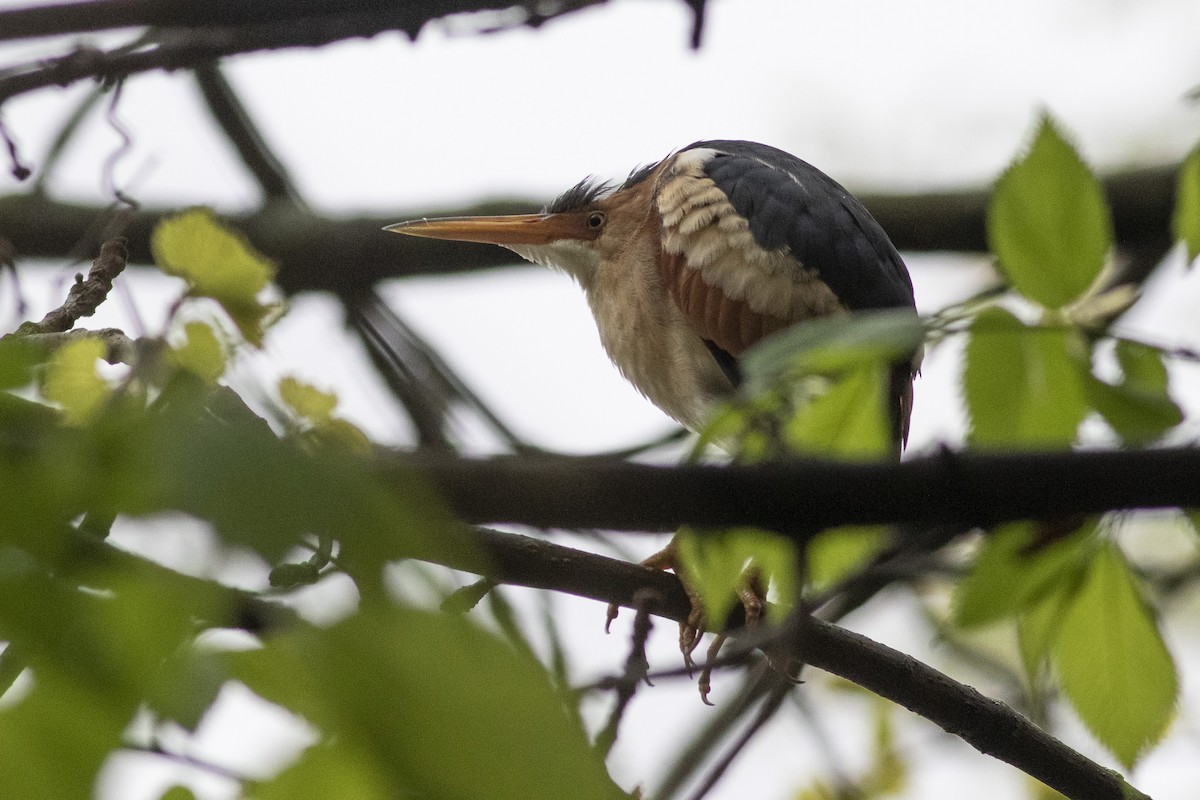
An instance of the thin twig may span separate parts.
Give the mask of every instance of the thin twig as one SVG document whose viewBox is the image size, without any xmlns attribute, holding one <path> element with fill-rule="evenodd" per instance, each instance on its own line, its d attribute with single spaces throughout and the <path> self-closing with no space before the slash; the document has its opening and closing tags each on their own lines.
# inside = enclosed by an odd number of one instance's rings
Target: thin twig
<svg viewBox="0 0 1200 800">
<path fill-rule="evenodd" d="M 615 702 L 606 725 L 596 736 L 596 748 L 602 755 L 607 756 L 616 740 L 619 727 L 628 706 L 642 681 L 649 683 L 648 674 L 649 664 L 646 653 L 646 645 L 652 629 L 651 612 L 658 601 L 652 592 L 642 591 L 633 599 L 637 608 L 634 622 L 629 653 L 622 676 L 615 683 Z"/>
</svg>

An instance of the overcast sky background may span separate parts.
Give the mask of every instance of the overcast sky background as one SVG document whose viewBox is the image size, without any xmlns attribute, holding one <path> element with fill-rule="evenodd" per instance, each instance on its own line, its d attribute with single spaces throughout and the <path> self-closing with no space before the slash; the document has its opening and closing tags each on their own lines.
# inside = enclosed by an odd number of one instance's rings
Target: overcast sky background
<svg viewBox="0 0 1200 800">
<path fill-rule="evenodd" d="M 1041 109 L 1052 110 L 1098 169 L 1177 162 L 1200 137 L 1200 108 L 1185 97 L 1200 81 L 1200 4 L 1190 0 L 1019 0 L 978 4 L 944 0 L 846 0 L 836 3 L 742 0 L 711 1 L 702 50 L 687 49 L 691 18 L 683 2 L 626 0 L 526 29 L 486 36 L 464 35 L 461 24 L 430 25 L 413 44 L 396 34 L 309 51 L 259 54 L 228 60 L 226 72 L 311 205 L 331 215 L 394 210 L 398 219 L 495 197 L 548 199 L 588 174 L 615 178 L 699 138 L 748 138 L 788 149 L 854 189 L 911 190 L 986 185 L 1020 148 Z M 512 426 L 535 443 L 575 452 L 605 450 L 639 442 L 670 427 L 667 419 L 621 380 L 601 351 L 582 294 L 563 277 L 530 268 L 394 283 L 385 293 Z M 115 167 L 116 184 L 148 206 L 210 204 L 229 211 L 256 207 L 260 193 L 210 122 L 187 75 L 146 75 L 127 82 L 118 112 L 135 144 Z M 301 297 L 240 381 L 294 373 L 341 395 L 345 413 L 382 441 L 405 442 L 409 432 L 342 327 L 337 305 L 322 297 Z M 1022 776 L 917 721 L 902 727 L 905 751 L 922 755 L 907 798 L 955 798 L 986 790 L 990 798 L 1025 796 Z M 828 759 L 795 714 L 781 716 L 730 773 L 712 797 L 783 800 L 814 776 Z M 664 742 L 678 742 L 708 714 L 689 683 L 682 682 L 639 693 L 610 766 L 625 787 L 642 777 L 653 790 Z M 202 729 L 196 753 L 251 773 L 262 769 L 262 740 L 276 740 L 282 754 L 306 741 L 295 724 L 233 691 Z M 1198 279 L 1175 257 L 1126 326 L 1149 339 L 1198 345 Z M 932 354 L 918 383 L 911 450 L 917 452 L 962 435 L 954 348 Z M 119 139 L 95 112 L 49 184 L 54 196 L 105 202 L 102 169 Z M 1190 798 L 1200 781 L 1197 729 L 1186 719 L 1134 775 L 1138 786 L 1158 798 Z M 606 639 L 597 604 L 558 598 L 582 677 L 616 671 L 624 658 L 628 620 Z M 35 167 L 55 130 L 88 87 L 82 85 L 19 98 L 3 107 L 6 123 Z M 210 559 L 254 585 L 262 570 L 220 552 L 195 525 L 129 531 L 124 539 L 185 570 Z M 985 260 L 908 255 L 921 310 L 933 311 L 985 284 L 991 274 Z M 136 756 L 117 760 L 106 776 L 103 798 L 156 798 L 167 770 L 211 799 L 234 797 L 229 783 Z M 895 592 L 852 619 L 857 629 L 938 665 L 943 658 L 927 629 L 913 624 L 913 601 Z M 863 699 L 855 711 L 830 711 L 826 692 L 805 693 L 840 759 L 851 769 L 866 762 L 870 703 Z M 30 275 L 24 285 L 36 315 L 58 304 L 73 268 L 52 267 Z M 138 311 L 152 330 L 178 284 L 142 274 L 134 281 Z M 672 628 L 658 625 L 651 660 L 664 667 L 677 663 Z M 45 42 L 0 46 L 3 63 L 50 53 Z M 111 300 L 91 325 L 134 326 L 129 311 Z M 1062 715 L 1069 743 L 1109 763 L 1068 715 Z M 1195 664 L 1196 631 L 1172 631 L 1176 655 Z M 310 593 L 308 607 L 319 610 L 339 594 L 335 585 Z M 0 323 L 11 328 L 10 285 L 0 281 Z M 717 675 L 714 700 L 731 695 L 735 681 Z M 1185 672 L 1186 703 L 1196 709 L 1194 676 Z M 19 189 L 5 170 L 0 192 Z"/>
</svg>

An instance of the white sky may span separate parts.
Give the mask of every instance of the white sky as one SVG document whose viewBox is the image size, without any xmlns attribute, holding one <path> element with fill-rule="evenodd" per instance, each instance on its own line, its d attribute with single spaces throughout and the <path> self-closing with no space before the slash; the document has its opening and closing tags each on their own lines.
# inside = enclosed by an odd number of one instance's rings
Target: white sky
<svg viewBox="0 0 1200 800">
<path fill-rule="evenodd" d="M 908 189 L 985 184 L 1014 155 L 1043 107 L 1057 114 L 1093 165 L 1176 162 L 1199 137 L 1200 109 L 1184 97 L 1200 80 L 1200 4 L 1190 0 L 1010 0 L 983 4 L 941 0 L 715 0 L 700 53 L 686 49 L 691 20 L 682 1 L 624 1 L 529 29 L 488 36 L 453 36 L 434 24 L 413 45 L 395 35 L 308 51 L 262 54 L 230 60 L 226 71 L 311 204 L 332 215 L 361 211 L 427 212 L 489 197 L 550 198 L 588 173 L 614 178 L 699 138 L 750 138 L 774 144 L 812 162 L 851 187 Z M 624 384 L 603 356 L 581 295 L 566 279 L 532 268 L 456 278 L 406 281 L 389 286 L 386 293 L 517 430 L 540 443 L 572 451 L 607 449 L 637 442 L 669 427 L 665 417 Z M 119 111 L 136 144 L 117 166 L 117 182 L 146 204 L 213 204 L 225 209 L 254 207 L 258 192 L 208 120 L 187 76 L 150 75 L 128 82 Z M 308 296 L 276 330 L 256 369 L 269 374 L 293 372 L 340 394 L 345 412 L 382 439 L 403 440 L 406 428 L 342 331 L 333 303 Z M 993 798 L 1024 796 L 1021 776 L 916 722 L 903 728 L 905 750 L 924 754 L 907 797 L 958 798 L 968 786 Z M 709 713 L 684 682 L 640 693 L 610 767 L 626 787 L 641 777 L 652 790 L 662 741 L 677 741 Z M 783 800 L 821 769 L 823 758 L 809 732 L 782 719 L 739 762 L 711 797 Z M 918 389 L 912 446 L 918 450 L 959 435 L 955 360 L 951 351 L 927 360 Z M 1162 340 L 1196 343 L 1197 278 L 1174 265 L 1132 325 Z M 118 140 L 96 114 L 50 184 L 56 196 L 103 200 L 101 170 Z M 50 136 L 85 87 L 21 97 L 5 106 L 4 117 L 28 160 L 37 165 Z M 246 714 L 247 700 L 233 697 L 203 730 L 201 753 L 243 758 L 249 741 L 294 736 L 269 713 Z M 1159 799 L 1191 797 L 1200 775 L 1191 723 L 1138 769 L 1136 783 Z M 625 630 L 605 639 L 597 604 L 560 599 L 573 651 L 586 676 L 617 669 L 624 658 Z M 909 257 L 922 310 L 935 310 L 987 279 L 986 265 L 947 257 Z M 897 593 L 855 618 L 860 630 L 936 664 L 944 657 L 913 622 L 912 601 Z M 865 715 L 833 711 L 813 692 L 835 748 L 848 765 L 861 764 Z M 109 771 L 103 798 L 152 799 L 163 765 L 140 758 L 135 768 Z M 174 289 L 168 279 L 138 278 L 139 310 L 150 318 Z M 195 559 L 197 534 L 184 532 L 169 540 L 160 557 L 181 567 Z M 26 282 L 36 312 L 58 304 L 63 286 L 44 280 Z M 673 631 L 659 625 L 651 660 L 674 666 Z M 231 797 L 228 784 L 185 773 L 206 799 Z M 110 303 L 94 324 L 130 325 L 120 306 Z M 46 55 L 44 45 L 0 46 L 2 64 L 19 52 Z M 1177 631 L 1177 653 L 1197 654 L 1195 631 Z M 1071 744 L 1104 758 L 1066 717 Z M 734 681 L 717 677 L 715 700 L 731 694 Z M 1195 708 L 1194 676 L 1187 676 L 1188 705 Z M 0 193 L 18 188 L 5 171 Z M 0 323 L 12 312 L 0 294 Z"/>
</svg>

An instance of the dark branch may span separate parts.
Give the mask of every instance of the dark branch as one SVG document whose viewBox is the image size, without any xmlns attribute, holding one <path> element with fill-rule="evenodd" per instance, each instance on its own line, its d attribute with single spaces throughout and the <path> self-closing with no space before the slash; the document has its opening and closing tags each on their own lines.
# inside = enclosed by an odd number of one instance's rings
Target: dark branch
<svg viewBox="0 0 1200 800">
<path fill-rule="evenodd" d="M 552 16 L 604 0 L 547 3 L 521 2 L 517 0 L 425 0 L 421 2 L 397 2 L 393 0 L 270 0 L 266 2 L 247 3 L 242 0 L 209 0 L 203 3 L 179 2 L 175 0 L 91 0 L 83 2 L 27 7 L 0 12 L 0 41 L 135 27 L 170 27 L 200 30 L 213 28 L 258 26 L 280 21 L 314 23 L 330 19 L 387 20 L 386 27 L 406 31 L 413 35 L 429 20 L 453 14 L 527 7 L 531 22 L 536 24 Z"/>
<path fill-rule="evenodd" d="M 197 67 L 194 73 L 198 87 L 213 117 L 236 150 L 247 168 L 257 181 L 267 199 L 287 201 L 302 205 L 302 199 L 281 161 L 273 153 L 217 64 L 211 63 Z"/>
<path fill-rule="evenodd" d="M 1007 762 L 1071 798 L 1082 800 L 1126 800 L 1143 797 L 1117 774 L 1080 755 L 1012 709 L 943 674 L 916 659 L 835 625 L 808 617 L 800 617 L 794 635 L 795 652 L 806 663 L 856 683 L 932 721 L 984 753 Z M 657 599 L 651 613 L 676 621 L 686 620 L 691 607 L 685 592 L 675 575 L 522 536 L 477 528 L 469 536 L 489 559 L 488 578 L 500 582 L 566 592 L 605 603 L 614 602 L 633 608 L 648 591 Z M 439 557 L 440 562 L 456 568 L 473 569 L 465 556 L 461 561 Z"/>
<path fill-rule="evenodd" d="M 514 522 L 537 526 L 642 531 L 673 531 L 683 524 L 714 528 L 747 525 L 779 531 L 800 541 L 835 525 L 911 524 L 925 526 L 990 526 L 1014 520 L 1055 518 L 1123 509 L 1200 506 L 1200 449 L 1180 448 L 1129 452 L 1048 452 L 993 454 L 943 452 L 898 463 L 848 463 L 810 459 L 742 466 L 698 466 L 666 467 L 587 458 L 547 457 L 505 457 L 486 460 L 470 460 L 436 455 L 394 455 L 380 464 L 381 471 L 424 469 L 458 514 L 468 521 Z"/>
<path fill-rule="evenodd" d="M 257 247 L 282 263 L 279 282 L 286 291 L 327 290 L 346 297 L 360 295 L 365 288 L 384 278 L 472 271 L 517 263 L 508 251 L 495 247 L 396 236 L 380 231 L 383 226 L 405 218 L 451 215 L 522 213 L 538 210 L 540 203 L 512 201 L 441 211 L 399 212 L 385 216 L 337 220 L 317 216 L 302 209 L 279 207 L 229 218 Z M 988 192 L 982 189 L 912 195 L 863 194 L 862 199 L 902 250 L 986 252 L 985 214 Z M 1169 226 L 1177 169 L 1174 165 L 1113 174 L 1103 181 L 1113 208 L 1118 239 L 1126 252 L 1161 252 Z M 85 237 L 102 209 L 54 202 L 39 196 L 12 195 L 0 198 L 0 234 L 10 239 L 21 256 L 67 257 L 71 244 Z M 153 226 L 167 210 L 144 211 L 134 216 L 127 230 L 132 262 L 150 263 L 149 238 Z"/>
</svg>

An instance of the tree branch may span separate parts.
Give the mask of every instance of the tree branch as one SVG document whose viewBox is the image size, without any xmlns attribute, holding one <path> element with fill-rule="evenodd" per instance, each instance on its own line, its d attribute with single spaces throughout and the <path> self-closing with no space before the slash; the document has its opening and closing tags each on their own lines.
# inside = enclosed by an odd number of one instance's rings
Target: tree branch
<svg viewBox="0 0 1200 800">
<path fill-rule="evenodd" d="M 346 297 L 361 294 L 363 288 L 385 278 L 474 271 L 519 263 L 508 251 L 496 247 L 396 236 L 382 232 L 380 228 L 401 219 L 425 216 L 526 213 L 539 207 L 532 201 L 506 201 L 440 211 L 399 212 L 383 216 L 333 220 L 298 208 L 272 207 L 253 213 L 227 217 L 261 250 L 282 263 L 279 283 L 286 291 L 327 290 Z M 989 191 L 977 189 L 912 195 L 864 194 L 861 198 L 901 250 L 986 252 L 985 211 Z M 1112 174 L 1103 180 L 1112 205 L 1118 241 L 1127 252 L 1164 250 L 1179 167 L 1172 165 Z M 8 237 L 21 256 L 66 257 L 74 243 L 84 238 L 103 209 L 53 201 L 38 195 L 0 196 L 0 235 Z M 133 215 L 126 231 L 133 263 L 150 263 L 149 232 L 168 210 L 144 210 Z"/>
<path fill-rule="evenodd" d="M 425 470 L 458 514 L 469 522 L 514 522 L 543 527 L 592 528 L 634 531 L 674 531 L 681 525 L 715 528 L 747 525 L 776 530 L 803 543 L 823 529 L 839 525 L 910 524 L 925 526 L 990 526 L 1015 520 L 1052 518 L 1122 509 L 1200 506 L 1200 448 L 1177 448 L 1141 451 L 1081 451 L 990 454 L 946 451 L 897 463 L 851 463 L 809 459 L 739 466 L 656 466 L 599 459 L 560 457 L 508 457 L 474 460 L 436 454 L 392 455 L 379 462 L 380 472 Z"/>
<path fill-rule="evenodd" d="M 99 254 L 93 263 L 85 280 L 79 275 L 69 291 L 68 296 L 61 306 L 49 312 L 38 322 L 27 321 L 17 328 L 16 335 L 59 333 L 69 331 L 80 318 L 92 316 L 114 286 L 113 282 L 125 268 L 128 256 L 125 239 L 118 237 L 107 241 L 101 246 Z"/>
<path fill-rule="evenodd" d="M 943 674 L 920 661 L 860 635 L 805 615 L 796 619 L 793 644 L 798 657 L 806 663 L 853 682 L 916 713 L 966 741 L 981 752 L 1007 762 L 1071 798 L 1082 800 L 1126 800 L 1144 797 L 1113 772 L 1084 757 L 1007 706 Z M 514 534 L 475 528 L 468 535 L 490 562 L 486 576 L 493 581 L 565 592 L 599 601 L 633 607 L 650 593 L 656 598 L 650 613 L 679 622 L 686 619 L 692 606 L 675 575 Z M 436 560 L 450 567 L 474 570 L 470 560 L 441 553 Z"/>
<path fill-rule="evenodd" d="M 542 2 L 522 2 L 518 0 L 428 0 L 398 3 L 393 0 L 271 0 L 267 2 L 247 3 L 240 0 L 209 0 L 201 4 L 168 0 L 89 0 L 82 2 L 27 7 L 0 12 L 0 41 L 136 27 L 174 27 L 198 30 L 228 27 L 247 27 L 282 21 L 307 22 L 341 18 L 387 21 L 386 27 L 406 31 L 413 36 L 429 20 L 453 14 L 490 10 L 526 9 L 530 22 L 537 24 L 550 17 L 605 1 L 601 0 Z"/>
</svg>

